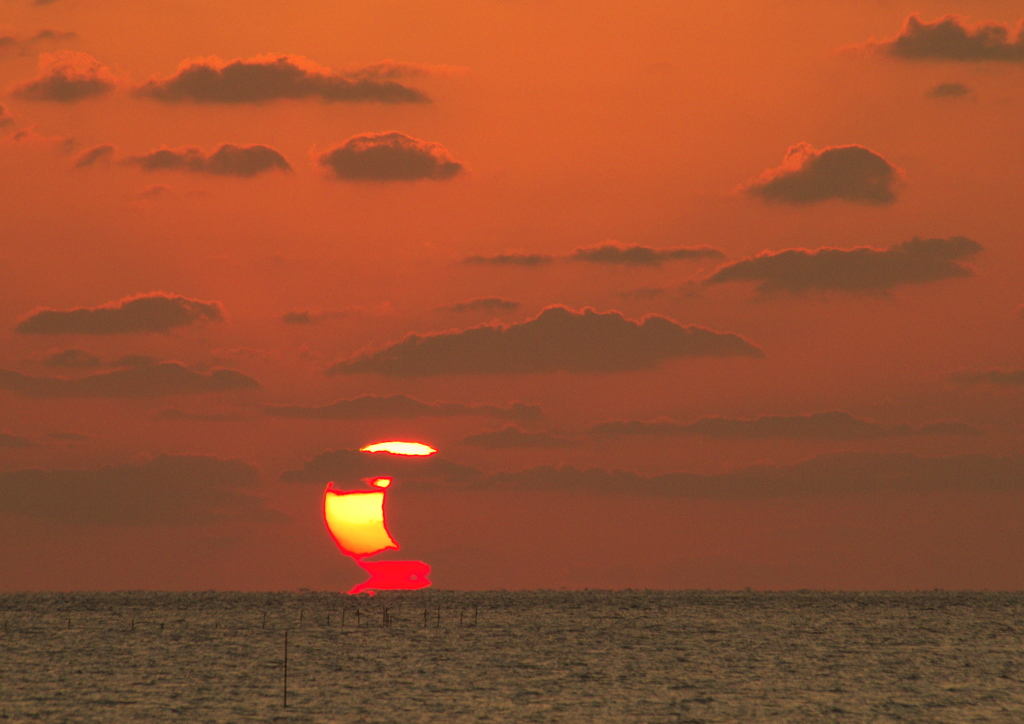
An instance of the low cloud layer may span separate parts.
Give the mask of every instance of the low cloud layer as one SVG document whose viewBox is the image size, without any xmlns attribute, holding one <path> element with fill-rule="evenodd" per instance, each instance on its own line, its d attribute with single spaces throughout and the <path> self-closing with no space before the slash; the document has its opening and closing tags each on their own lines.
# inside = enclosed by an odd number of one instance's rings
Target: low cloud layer
<svg viewBox="0 0 1024 724">
<path fill-rule="evenodd" d="M 951 375 L 951 380 L 959 384 L 969 385 L 978 384 L 988 384 L 1005 387 L 1024 386 L 1024 369 L 1013 369 L 1009 370 L 993 369 L 980 371 L 961 371 Z"/>
<path fill-rule="evenodd" d="M 317 156 L 315 161 L 339 180 L 376 182 L 430 180 L 449 180 L 463 171 L 463 165 L 453 159 L 449 151 L 442 144 L 416 139 L 399 132 L 367 133 L 354 136 L 337 146 Z"/>
<path fill-rule="evenodd" d="M 134 366 L 72 379 L 33 376 L 13 371 L 0 369 L 0 390 L 8 390 L 27 397 L 46 398 L 149 398 L 188 394 L 197 394 L 257 389 L 261 386 L 255 379 L 236 371 L 227 369 L 215 369 L 207 373 L 194 372 L 178 362 L 161 362 Z"/>
<path fill-rule="evenodd" d="M 34 447 L 34 443 L 26 438 L 21 437 L 5 433 L 0 433 L 0 449 L 20 449 Z"/>
<path fill-rule="evenodd" d="M 706 280 L 707 285 L 734 282 L 756 282 L 761 293 L 783 292 L 798 293 L 814 290 L 828 290 L 852 292 L 884 292 L 905 284 L 922 284 L 948 279 L 972 277 L 973 270 L 963 262 L 984 250 L 981 245 L 965 237 L 951 237 L 946 239 L 915 239 L 883 249 L 864 247 L 849 249 L 822 248 L 816 250 L 792 249 L 775 252 L 767 252 L 728 264 L 720 268 Z"/>
<path fill-rule="evenodd" d="M 2 128 L 12 124 L 14 122 L 14 118 L 9 112 L 7 108 L 2 104 L 0 104 L 0 128 Z"/>
<path fill-rule="evenodd" d="M 509 425 L 500 430 L 482 432 L 465 437 L 461 442 L 466 445 L 488 449 L 521 449 L 544 448 L 561 448 L 578 446 L 581 442 L 571 438 L 546 432 L 527 432 L 513 425 Z"/>
<path fill-rule="evenodd" d="M 489 297 L 485 298 L 479 298 L 437 307 L 438 311 L 458 313 L 487 312 L 487 313 L 508 312 L 514 311 L 520 307 L 520 303 L 515 301 L 507 300 L 495 297 Z"/>
<path fill-rule="evenodd" d="M 930 492 L 948 490 L 998 490 L 1024 492 L 1024 456 L 999 457 L 981 454 L 935 457 L 923 457 L 902 453 L 849 452 L 819 456 L 793 465 L 758 465 L 718 474 L 675 472 L 649 476 L 626 470 L 545 466 L 490 474 L 434 456 L 424 459 L 399 459 L 395 456 L 376 457 L 348 449 L 324 453 L 307 462 L 302 469 L 287 472 L 281 477 L 286 482 L 324 484 L 333 480 L 350 480 L 381 475 L 395 477 L 395 484 L 409 489 L 467 491 L 493 489 L 684 497 L 707 499 L 760 499 L 861 494 L 875 492 Z"/>
<path fill-rule="evenodd" d="M 87 350 L 75 348 L 59 349 L 45 355 L 42 359 L 42 363 L 47 366 L 80 369 L 96 368 L 102 366 L 102 361 L 99 356 Z"/>
<path fill-rule="evenodd" d="M 476 255 L 465 258 L 463 262 L 469 264 L 479 264 L 536 267 L 559 261 L 583 262 L 612 265 L 660 267 L 663 263 L 673 261 L 689 261 L 707 259 L 722 259 L 726 256 L 722 251 L 709 246 L 656 248 L 632 244 L 621 244 L 614 241 L 594 246 L 578 248 L 566 256 L 557 256 L 546 254 L 512 253 L 489 256 Z"/>
<path fill-rule="evenodd" d="M 828 147 L 817 151 L 805 142 L 789 148 L 781 167 L 767 170 L 757 179 L 744 186 L 744 191 L 767 201 L 801 205 L 836 199 L 859 203 L 879 205 L 893 203 L 896 199 L 896 187 L 901 178 L 901 172 L 878 154 L 864 147 L 855 145 Z"/>
<path fill-rule="evenodd" d="M 137 166 L 148 171 L 172 170 L 228 176 L 252 177 L 265 172 L 276 170 L 291 171 L 292 167 L 281 153 L 270 147 L 258 144 L 241 146 L 228 143 L 220 145 L 214 152 L 206 153 L 201 149 L 192 147 L 177 149 L 162 149 L 139 156 L 133 156 L 126 159 L 125 163 Z"/>
<path fill-rule="evenodd" d="M 685 357 L 764 356 L 759 349 L 739 336 L 694 326 L 683 326 L 668 318 L 652 315 L 636 323 L 613 311 L 602 313 L 587 309 L 578 312 L 560 306 L 546 308 L 538 317 L 521 323 L 506 325 L 485 325 L 464 330 L 425 335 L 412 335 L 379 351 L 364 354 L 336 364 L 327 370 L 327 374 L 371 373 L 404 376 L 459 374 L 539 373 L 560 371 L 577 372 L 611 372 L 654 368 L 665 360 Z"/>
<path fill-rule="evenodd" d="M 637 245 L 625 245 L 614 243 L 606 243 L 596 246 L 576 249 L 569 258 L 576 261 L 616 265 L 657 267 L 669 261 L 708 259 L 721 259 L 725 257 L 723 251 L 707 246 L 685 247 L 654 248 Z"/>
<path fill-rule="evenodd" d="M 1012 62 L 1024 61 L 1024 36 L 1019 28 L 1015 31 L 1003 24 L 990 22 L 971 25 L 963 18 L 949 14 L 932 22 L 924 22 L 915 14 L 907 18 L 901 31 L 895 39 L 876 45 L 877 49 L 895 58 L 911 60 L 927 60 L 973 62 L 985 61 Z"/>
<path fill-rule="evenodd" d="M 831 411 L 804 415 L 782 416 L 764 416 L 753 419 L 738 419 L 719 417 L 707 417 L 688 423 L 673 421 L 614 421 L 597 424 L 589 428 L 590 433 L 597 436 L 675 436 L 698 435 L 719 439 L 752 439 L 787 438 L 848 440 L 881 438 L 912 435 L 949 434 L 979 434 L 977 429 L 962 422 L 940 422 L 914 426 L 904 423 L 890 424 L 860 419 L 844 411 Z"/>
<path fill-rule="evenodd" d="M 224 320 L 222 304 L 215 301 L 206 302 L 172 294 L 155 292 L 126 298 L 98 307 L 65 310 L 39 309 L 28 314 L 16 327 L 16 331 L 25 334 L 85 334 L 94 335 L 167 332 L 172 329 L 189 325 L 202 321 L 220 322 Z"/>
<path fill-rule="evenodd" d="M 116 86 L 116 80 L 108 68 L 88 54 L 69 51 L 61 51 L 56 53 L 45 53 L 40 55 L 40 72 L 38 76 L 11 89 L 11 95 L 27 100 L 70 103 L 106 94 Z"/>
<path fill-rule="evenodd" d="M 105 526 L 190 526 L 230 521 L 272 522 L 286 520 L 284 515 L 268 508 L 263 500 L 251 493 L 260 484 L 256 469 L 243 462 L 212 457 L 163 455 L 146 462 L 103 467 L 96 470 L 27 470 L 0 472 L 0 513 L 30 517 L 62 524 L 79 524 Z"/>
<path fill-rule="evenodd" d="M 295 325 L 308 325 L 334 319 L 340 319 L 347 315 L 344 311 L 332 312 L 305 310 L 294 310 L 284 314 L 280 317 L 280 321 L 286 324 Z"/>
<path fill-rule="evenodd" d="M 271 406 L 266 408 L 266 413 L 273 416 L 302 419 L 345 420 L 438 418 L 468 416 L 483 416 L 511 420 L 534 420 L 543 416 L 540 407 L 517 402 L 508 406 L 492 405 L 467 405 L 459 403 L 426 403 L 401 395 L 382 396 L 365 395 L 353 399 L 341 400 L 325 406 Z"/>
<path fill-rule="evenodd" d="M 247 59 L 237 59 L 227 62 L 214 58 L 186 61 L 173 76 L 160 79 L 154 78 L 135 90 L 136 95 L 165 102 L 230 103 L 262 103 L 276 100 L 318 98 L 326 102 L 345 102 L 420 103 L 430 100 L 421 91 L 401 84 L 378 72 L 335 73 L 301 56 L 287 55 L 265 55 Z"/>
<path fill-rule="evenodd" d="M 75 168 L 87 168 L 103 161 L 109 161 L 113 158 L 115 151 L 115 147 L 110 144 L 101 144 L 86 150 L 77 157 L 74 164 Z"/>
<path fill-rule="evenodd" d="M 961 83 L 953 82 L 937 84 L 927 91 L 927 97 L 938 99 L 945 98 L 960 98 L 970 95 L 971 91 L 968 87 Z"/>
</svg>

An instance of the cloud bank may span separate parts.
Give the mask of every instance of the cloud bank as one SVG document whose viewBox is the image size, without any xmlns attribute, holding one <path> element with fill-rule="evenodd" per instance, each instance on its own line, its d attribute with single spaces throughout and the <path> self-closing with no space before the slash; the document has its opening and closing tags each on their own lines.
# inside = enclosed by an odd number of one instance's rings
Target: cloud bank
<svg viewBox="0 0 1024 724">
<path fill-rule="evenodd" d="M 949 83 L 941 83 L 929 89 L 927 93 L 928 97 L 937 99 L 942 98 L 959 98 L 970 95 L 970 89 L 962 83 L 951 82 Z"/>
<path fill-rule="evenodd" d="M 40 75 L 26 82 L 15 86 L 10 90 L 12 95 L 26 100 L 70 103 L 106 94 L 116 86 L 116 80 L 108 68 L 88 54 L 69 51 L 60 51 L 56 53 L 45 53 L 40 55 Z"/>
<path fill-rule="evenodd" d="M 675 436 L 700 435 L 718 439 L 747 439 L 792 438 L 841 440 L 870 439 L 912 435 L 945 434 L 979 434 L 977 429 L 962 422 L 938 422 L 915 427 L 905 423 L 889 424 L 859 419 L 844 411 L 829 411 L 804 415 L 782 416 L 764 416 L 753 419 L 738 419 L 719 417 L 706 417 L 690 423 L 671 421 L 611 421 L 590 426 L 589 433 L 599 436 Z"/>
<path fill-rule="evenodd" d="M 461 440 L 462 444 L 488 449 L 520 449 L 543 448 L 561 448 L 578 446 L 580 442 L 574 439 L 545 432 L 527 432 L 513 425 L 509 425 L 500 430 L 488 431 L 470 435 Z"/>
<path fill-rule="evenodd" d="M 162 79 L 154 78 L 135 90 L 136 95 L 170 103 L 188 101 L 200 103 L 262 103 L 276 100 L 318 98 L 326 102 L 343 102 L 418 103 L 430 101 L 423 93 L 382 76 L 380 72 L 337 74 L 301 56 L 289 55 L 264 55 L 246 59 L 237 59 L 227 62 L 214 58 L 185 61 L 174 75 Z"/>
<path fill-rule="evenodd" d="M 80 524 L 104 526 L 190 526 L 230 521 L 272 522 L 287 519 L 284 515 L 268 508 L 262 499 L 250 493 L 260 483 L 256 469 L 243 462 L 204 456 L 162 455 L 146 462 L 103 467 L 96 470 L 27 470 L 0 472 L 0 513 L 41 519 L 63 524 Z"/>
<path fill-rule="evenodd" d="M 792 249 L 775 252 L 767 252 L 722 266 L 707 279 L 705 283 L 756 282 L 761 293 L 783 292 L 798 293 L 814 290 L 857 292 L 884 292 L 905 284 L 922 284 L 948 279 L 972 277 L 973 270 L 962 262 L 984 250 L 981 245 L 964 237 L 951 237 L 946 239 L 915 239 L 883 249 L 864 247 L 849 249 L 823 248 L 815 250 Z"/>
<path fill-rule="evenodd" d="M 1024 491 L 1024 456 L 999 457 L 982 454 L 935 457 L 923 457 L 902 453 L 852 452 L 824 455 L 788 466 L 758 465 L 716 474 L 677 472 L 648 476 L 625 470 L 545 466 L 490 474 L 434 456 L 419 460 L 375 459 L 358 451 L 340 450 L 320 454 L 297 470 L 286 472 L 281 479 L 287 482 L 324 484 L 329 481 L 385 475 L 395 477 L 395 484 L 409 489 L 467 491 L 493 489 L 528 491 L 554 491 L 651 496 L 670 496 L 709 499 L 762 499 L 885 492 L 960 490 L 987 490 Z"/>
<path fill-rule="evenodd" d="M 997 369 L 980 371 L 961 371 L 951 375 L 951 380 L 957 383 L 966 385 L 981 384 L 988 384 L 1005 387 L 1024 386 L 1024 369 L 1003 370 Z"/>
<path fill-rule="evenodd" d="M 721 259 L 725 257 L 722 251 L 709 246 L 656 248 L 632 244 L 626 245 L 615 242 L 609 242 L 595 246 L 577 248 L 567 256 L 557 256 L 546 254 L 512 253 L 489 256 L 476 255 L 465 258 L 462 263 L 535 267 L 552 263 L 558 260 L 613 265 L 660 267 L 663 263 L 671 261 L 688 261 L 704 259 Z"/>
<path fill-rule="evenodd" d="M 203 320 L 218 322 L 224 321 L 223 306 L 217 301 L 205 302 L 177 295 L 160 292 L 153 292 L 124 299 L 97 307 L 65 310 L 37 309 L 27 315 L 16 327 L 16 331 L 25 334 L 85 334 L 96 335 L 167 332 L 175 328 L 190 325 Z"/>
<path fill-rule="evenodd" d="M 427 375 L 568 372 L 611 372 L 654 368 L 663 361 L 683 357 L 763 356 L 761 350 L 737 335 L 717 332 L 696 326 L 683 326 L 668 318 L 652 315 L 636 323 L 615 311 L 600 313 L 588 308 L 578 312 L 561 306 L 552 306 L 528 321 L 509 325 L 488 325 L 428 335 L 412 335 L 379 351 L 364 354 L 337 363 L 327 370 L 327 374 L 373 373 L 401 376 L 423 376 Z"/>
<path fill-rule="evenodd" d="M 34 443 L 25 438 L 0 432 L 0 449 L 20 449 L 34 447 Z"/>
<path fill-rule="evenodd" d="M 895 188 L 903 173 L 875 152 L 858 145 L 838 146 L 816 150 L 806 143 L 800 143 L 789 149 L 780 167 L 766 170 L 761 176 L 743 187 L 744 192 L 771 202 L 802 205 L 836 199 L 859 203 L 880 205 L 893 203 L 896 199 Z"/>
<path fill-rule="evenodd" d="M 83 369 L 101 367 L 103 362 L 99 356 L 87 350 L 72 348 L 53 351 L 42 358 L 43 364 L 48 366 Z"/>
<path fill-rule="evenodd" d="M 315 161 L 339 180 L 376 182 L 430 180 L 448 180 L 463 172 L 464 166 L 455 160 L 442 144 L 416 139 L 399 132 L 381 133 L 368 133 L 352 136 L 340 145 L 316 156 Z"/>
<path fill-rule="evenodd" d="M 0 104 L 0 128 L 2 128 L 12 124 L 14 122 L 14 118 L 3 104 Z"/>
<path fill-rule="evenodd" d="M 13 371 L 0 369 L 0 390 L 8 390 L 27 397 L 46 398 L 148 398 L 187 394 L 197 394 L 257 389 L 261 386 L 255 379 L 236 371 L 227 369 L 214 369 L 207 373 L 194 372 L 178 362 L 162 362 L 139 365 L 73 379 L 33 376 Z"/>
<path fill-rule="evenodd" d="M 917 14 L 912 14 L 906 20 L 899 34 L 895 39 L 874 46 L 891 57 L 909 60 L 927 60 L 973 62 L 985 61 L 1014 62 L 1024 61 L 1024 35 L 1019 27 L 1015 33 L 1006 25 L 989 22 L 971 26 L 963 18 L 953 15 L 948 15 L 930 23 L 921 21 Z"/>
<path fill-rule="evenodd" d="M 491 312 L 495 313 L 500 312 L 513 311 L 521 307 L 519 302 L 493 297 L 474 299 L 442 306 L 435 308 L 439 311 L 443 311 L 456 313 L 479 312 Z"/>
<path fill-rule="evenodd" d="M 207 153 L 198 148 L 191 147 L 179 149 L 162 149 L 139 156 L 133 156 L 126 159 L 125 163 L 138 166 L 146 171 L 169 170 L 176 170 L 217 175 L 251 177 L 273 170 L 292 171 L 290 164 L 279 152 L 268 146 L 257 144 L 241 146 L 228 143 L 220 145 L 215 151 Z"/>
<path fill-rule="evenodd" d="M 269 406 L 264 410 L 271 416 L 304 419 L 357 420 L 376 419 L 409 419 L 469 416 L 483 416 L 511 420 L 533 420 L 542 417 L 541 407 L 517 402 L 508 406 L 490 405 L 466 405 L 459 403 L 426 403 L 401 395 L 382 396 L 366 395 L 352 399 L 342 400 L 324 406 Z"/>
<path fill-rule="evenodd" d="M 113 156 L 115 152 L 115 147 L 110 144 L 101 144 L 86 150 L 77 157 L 74 164 L 75 168 L 87 168 L 92 166 L 101 161 L 109 161 Z"/>
</svg>

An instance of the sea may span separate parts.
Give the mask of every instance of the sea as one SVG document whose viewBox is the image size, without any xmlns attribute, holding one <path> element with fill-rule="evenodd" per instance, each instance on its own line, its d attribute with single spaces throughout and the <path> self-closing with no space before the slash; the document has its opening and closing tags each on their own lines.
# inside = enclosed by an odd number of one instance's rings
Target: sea
<svg viewBox="0 0 1024 724">
<path fill-rule="evenodd" d="M 81 722 L 726 722 L 749 721 L 812 722 L 1024 722 L 1024 593 L 951 592 L 567 591 L 465 592 L 428 589 L 357 597 L 312 591 L 259 593 L 204 592 L 36 593 L 0 594 L 0 721 Z"/>
</svg>

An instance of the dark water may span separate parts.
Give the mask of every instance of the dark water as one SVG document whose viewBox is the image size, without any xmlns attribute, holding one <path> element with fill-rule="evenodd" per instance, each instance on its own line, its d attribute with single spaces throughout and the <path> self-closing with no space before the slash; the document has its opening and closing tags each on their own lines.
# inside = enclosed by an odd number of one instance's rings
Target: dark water
<svg viewBox="0 0 1024 724">
<path fill-rule="evenodd" d="M 1024 593 L 953 593 L 501 592 L 469 593 L 428 590 L 357 599 L 329 593 L 224 593 L 0 594 L 0 721 L 225 721 L 268 720 L 372 722 L 459 721 L 685 722 L 755 720 L 800 721 L 1024 721 Z M 288 631 L 288 708 L 283 708 L 284 632 Z M 391 626 L 384 627 L 384 606 L 390 608 Z"/>
</svg>

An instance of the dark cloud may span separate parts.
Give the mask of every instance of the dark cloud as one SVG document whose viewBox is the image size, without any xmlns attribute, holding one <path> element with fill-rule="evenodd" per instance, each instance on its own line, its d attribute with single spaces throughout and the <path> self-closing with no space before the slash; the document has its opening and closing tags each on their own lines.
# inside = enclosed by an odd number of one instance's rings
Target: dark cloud
<svg viewBox="0 0 1024 724">
<path fill-rule="evenodd" d="M 726 256 L 719 250 L 708 246 L 655 248 L 637 245 L 626 245 L 615 242 L 608 242 L 597 246 L 577 248 L 567 256 L 556 256 L 545 254 L 514 253 L 489 256 L 474 255 L 464 259 L 463 263 L 476 264 L 509 265 L 535 267 L 551 263 L 558 260 L 629 266 L 646 266 L 657 267 L 668 261 L 711 259 L 721 259 Z"/>
<path fill-rule="evenodd" d="M 280 55 L 265 55 L 244 60 L 238 59 L 226 62 L 216 58 L 184 62 L 175 75 L 161 79 L 154 78 L 136 90 L 135 94 L 166 102 L 192 101 L 202 103 L 259 103 L 282 99 L 319 98 L 326 102 L 420 103 L 430 101 L 423 93 L 382 76 L 379 72 L 355 72 L 348 74 L 338 74 L 317 65 L 302 56 Z"/>
<path fill-rule="evenodd" d="M 1001 457 L 979 454 L 939 457 L 920 457 L 903 453 L 852 452 L 824 455 L 788 466 L 758 465 L 716 474 L 677 472 L 648 476 L 625 470 L 545 466 L 490 474 L 437 457 L 406 459 L 379 453 L 370 455 L 349 449 L 321 454 L 297 470 L 284 473 L 282 479 L 287 482 L 326 484 L 330 481 L 353 483 L 364 477 L 393 476 L 397 485 L 423 489 L 476 490 L 482 489 L 551 490 L 615 494 L 670 496 L 711 499 L 734 498 L 759 499 L 783 497 L 854 494 L 880 491 L 995 490 L 1024 491 L 1024 457 Z"/>
<path fill-rule="evenodd" d="M 306 463 L 302 469 L 283 473 L 281 479 L 286 482 L 326 484 L 333 481 L 342 485 L 356 483 L 364 478 L 381 477 L 393 477 L 398 485 L 434 484 L 443 483 L 467 484 L 480 479 L 480 472 L 471 467 L 450 462 L 436 456 L 421 457 L 398 456 L 385 453 L 368 453 L 345 449 L 322 453 Z"/>
<path fill-rule="evenodd" d="M 69 51 L 61 51 L 53 54 L 47 53 L 40 55 L 40 75 L 26 82 L 15 86 L 11 89 L 12 95 L 28 100 L 70 103 L 105 94 L 116 86 L 116 80 L 108 68 L 88 54 Z"/>
<path fill-rule="evenodd" d="M 0 432 L 0 449 L 16 449 L 32 447 L 35 446 L 33 442 L 25 438 Z"/>
<path fill-rule="evenodd" d="M 118 369 L 113 371 L 71 379 L 32 376 L 17 372 L 0 369 L 0 388 L 28 397 L 47 398 L 104 397 L 113 398 L 142 398 L 256 389 L 260 387 L 257 381 L 237 371 L 226 369 L 215 369 L 207 373 L 194 372 L 178 362 L 162 362 Z"/>
<path fill-rule="evenodd" d="M 89 149 L 85 151 L 77 157 L 74 166 L 77 168 L 85 168 L 90 167 L 96 163 L 102 161 L 109 161 L 113 156 L 115 152 L 115 147 L 110 144 L 102 144 Z"/>
<path fill-rule="evenodd" d="M 72 432 L 52 432 L 47 435 L 48 438 L 61 441 L 72 442 L 83 442 L 89 439 L 89 436 L 80 433 Z"/>
<path fill-rule="evenodd" d="M 49 41 L 60 41 L 73 40 L 78 37 L 77 33 L 73 31 L 64 31 L 53 29 L 42 29 L 29 39 L 30 42 Z"/>
<path fill-rule="evenodd" d="M 244 418 L 237 412 L 219 413 L 193 413 L 174 408 L 169 408 L 158 411 L 153 417 L 160 420 L 192 422 L 230 422 L 240 420 Z"/>
<path fill-rule="evenodd" d="M 48 366 L 74 368 L 93 368 L 101 366 L 102 362 L 99 356 L 87 350 L 72 348 L 68 348 L 51 352 L 42 358 L 42 363 Z"/>
<path fill-rule="evenodd" d="M 896 201 L 895 187 L 901 178 L 902 172 L 879 155 L 864 147 L 855 145 L 830 147 L 815 151 L 808 143 L 800 143 L 788 150 L 782 165 L 778 168 L 766 170 L 761 176 L 744 187 L 746 192 L 770 202 L 808 204 L 834 199 L 870 204 L 887 204 Z"/>
<path fill-rule="evenodd" d="M 562 371 L 577 372 L 610 372 L 653 368 L 665 360 L 683 357 L 708 356 L 763 356 L 761 350 L 737 335 L 717 332 L 696 326 L 685 327 L 668 318 L 652 315 L 637 323 L 614 311 L 602 313 L 587 308 L 579 312 L 560 306 L 546 308 L 538 317 L 521 323 L 506 325 L 488 325 L 428 335 L 412 335 L 377 352 L 368 353 L 337 363 L 327 370 L 327 374 L 372 373 L 406 376 L 453 374 L 536 373 Z"/>
<path fill-rule="evenodd" d="M 283 314 L 279 320 L 286 324 L 297 325 L 308 325 L 334 319 L 339 319 L 346 316 L 346 312 L 329 312 L 306 310 L 294 310 Z"/>
<path fill-rule="evenodd" d="M 962 83 L 953 82 L 937 84 L 928 90 L 927 96 L 931 98 L 958 98 L 970 95 L 970 89 Z"/>
<path fill-rule="evenodd" d="M 17 49 L 23 54 L 30 52 L 33 46 L 38 43 L 52 41 L 64 41 L 76 39 L 77 33 L 70 31 L 63 31 L 52 29 L 44 29 L 31 36 L 26 38 L 20 38 L 15 35 L 0 35 L 0 51 L 7 49 Z"/>
<path fill-rule="evenodd" d="M 322 167 L 329 170 L 338 180 L 384 182 L 391 181 L 442 180 L 451 179 L 463 171 L 463 165 L 452 158 L 448 150 L 442 144 L 420 140 L 398 132 L 368 133 L 353 136 L 341 144 L 316 157 L 316 162 Z"/>
<path fill-rule="evenodd" d="M 978 371 L 961 371 L 951 375 L 951 380 L 957 383 L 966 385 L 979 384 L 988 384 L 1007 387 L 1018 386 L 1024 386 L 1024 369 L 1003 370 L 997 369 Z"/>
<path fill-rule="evenodd" d="M 545 254 L 535 254 L 514 253 L 510 254 L 502 254 L 488 257 L 484 256 L 476 255 L 465 258 L 463 262 L 469 264 L 485 264 L 519 266 L 534 267 L 549 264 L 555 261 L 556 257 Z"/>
<path fill-rule="evenodd" d="M 984 247 L 962 236 L 945 239 L 915 239 L 883 249 L 864 247 L 849 249 L 822 248 L 816 250 L 792 249 L 775 252 L 767 252 L 720 267 L 705 283 L 712 284 L 750 281 L 757 282 L 759 291 L 765 293 L 783 291 L 797 294 L 811 290 L 832 290 L 852 292 L 884 292 L 903 284 L 921 284 L 947 279 L 971 277 L 973 272 L 963 261 L 981 252 Z"/>
<path fill-rule="evenodd" d="M 304 419 L 358 420 L 373 419 L 410 419 L 467 416 L 484 416 L 510 420 L 531 420 L 540 418 L 543 414 L 538 406 L 516 402 L 508 406 L 490 405 L 466 405 L 459 403 L 426 403 L 401 395 L 383 396 L 364 395 L 353 399 L 341 400 L 325 406 L 314 407 L 300 406 L 272 406 L 265 408 L 268 415 Z"/>
<path fill-rule="evenodd" d="M 578 440 L 545 432 L 526 432 L 513 425 L 509 425 L 500 430 L 483 432 L 467 436 L 461 442 L 467 445 L 490 449 L 560 448 L 576 446 L 580 444 Z"/>
<path fill-rule="evenodd" d="M 485 312 L 492 313 L 510 311 L 514 311 L 520 307 L 520 303 L 495 297 L 489 297 L 485 298 L 479 298 L 437 307 L 437 311 L 442 311 L 458 313 L 471 312 Z"/>
<path fill-rule="evenodd" d="M 8 111 L 6 107 L 2 104 L 0 104 L 0 128 L 5 127 L 13 123 L 14 119 L 12 115 Z"/>
<path fill-rule="evenodd" d="M 889 424 L 859 419 L 844 411 L 831 411 L 804 415 L 782 416 L 764 416 L 753 419 L 738 419 L 719 417 L 706 417 L 690 423 L 671 421 L 612 421 L 590 426 L 589 433 L 600 436 L 672 436 L 699 435 L 720 439 L 798 438 L 843 440 L 880 438 L 911 435 L 944 434 L 979 434 L 977 429 L 962 422 L 938 422 L 915 427 L 905 423 Z"/>
<path fill-rule="evenodd" d="M 272 522 L 287 519 L 284 515 L 267 507 L 263 499 L 251 494 L 259 483 L 257 470 L 244 462 L 204 456 L 182 456 L 162 455 L 146 462 L 103 467 L 97 470 L 25 470 L 0 473 L 0 513 L 37 518 L 63 524 L 80 524 L 110 526 L 151 526 L 156 525 L 189 526 L 228 521 Z"/>
<path fill-rule="evenodd" d="M 243 146 L 226 143 L 220 145 L 214 152 L 207 153 L 198 148 L 191 147 L 173 150 L 165 148 L 139 156 L 128 157 L 124 163 L 138 166 L 147 171 L 173 170 L 220 175 L 250 177 L 273 170 L 289 171 L 293 170 L 287 160 L 276 150 L 267 146 L 258 144 Z"/>
<path fill-rule="evenodd" d="M 1019 29 L 1015 32 L 1005 25 L 991 22 L 971 26 L 962 18 L 950 14 L 930 23 L 921 21 L 915 13 L 907 18 L 901 31 L 895 39 L 875 46 L 889 55 L 901 59 L 977 62 L 984 61 L 1019 62 L 1024 60 L 1024 39 Z"/>
<path fill-rule="evenodd" d="M 635 266 L 658 266 L 667 261 L 707 259 L 721 259 L 726 256 L 719 250 L 708 246 L 686 247 L 654 248 L 636 245 L 623 245 L 615 243 L 606 243 L 596 246 L 576 249 L 569 258 L 576 261 Z"/>
<path fill-rule="evenodd" d="M 154 292 L 124 299 L 98 307 L 67 310 L 38 309 L 33 311 L 17 325 L 16 330 L 24 334 L 91 334 L 95 335 L 158 332 L 164 332 L 204 320 L 220 322 L 224 320 L 222 305 L 217 301 L 206 302 L 161 292 Z"/>
</svg>

